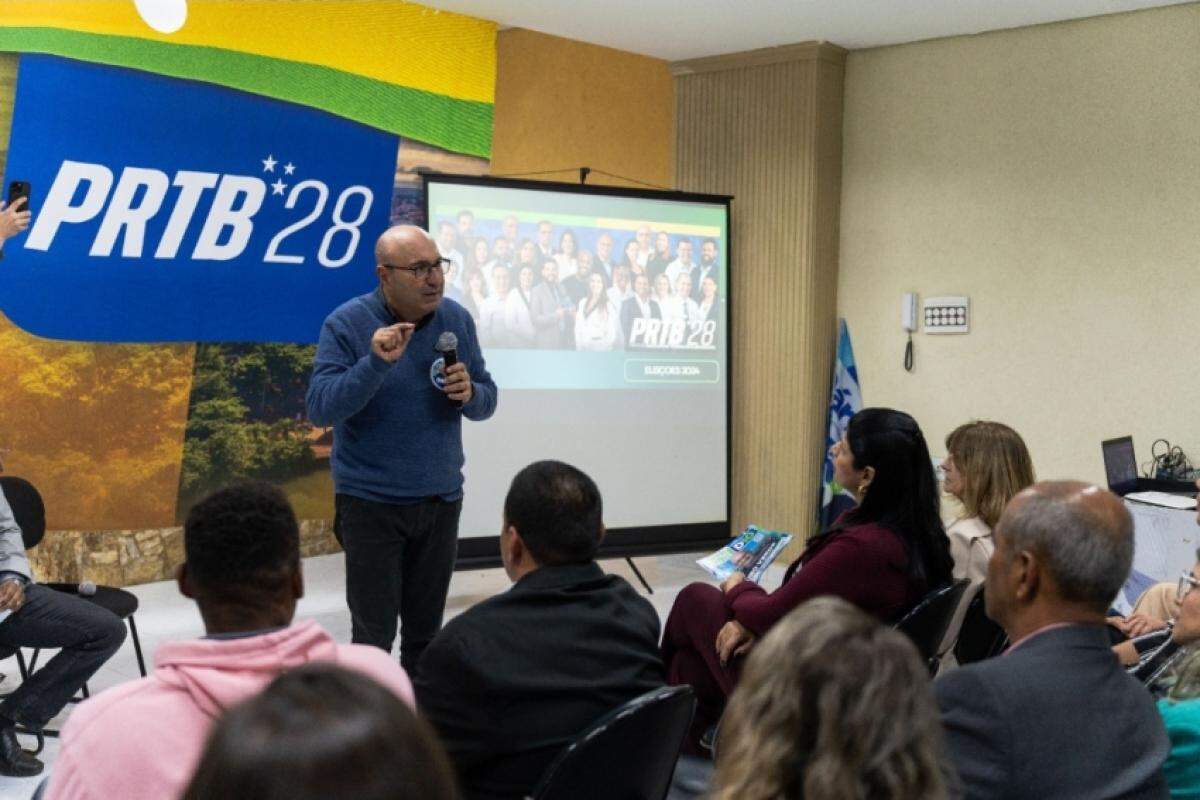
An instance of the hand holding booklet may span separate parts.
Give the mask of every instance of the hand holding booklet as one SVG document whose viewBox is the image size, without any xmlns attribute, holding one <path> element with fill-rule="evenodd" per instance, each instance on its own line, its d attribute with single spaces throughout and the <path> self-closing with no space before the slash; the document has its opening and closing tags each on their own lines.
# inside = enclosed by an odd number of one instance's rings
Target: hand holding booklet
<svg viewBox="0 0 1200 800">
<path fill-rule="evenodd" d="M 751 524 L 743 533 L 736 537 L 727 545 L 706 557 L 696 560 L 698 564 L 715 579 L 723 581 L 736 571 L 743 572 L 750 581 L 758 582 L 767 569 L 792 539 L 792 534 L 761 529 Z"/>
</svg>

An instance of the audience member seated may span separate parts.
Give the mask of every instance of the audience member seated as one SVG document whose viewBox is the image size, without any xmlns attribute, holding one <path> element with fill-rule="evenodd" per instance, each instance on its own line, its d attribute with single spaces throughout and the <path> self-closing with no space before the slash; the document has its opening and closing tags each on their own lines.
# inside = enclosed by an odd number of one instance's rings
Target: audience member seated
<svg viewBox="0 0 1200 800">
<path fill-rule="evenodd" d="M 363 675 L 333 666 L 312 664 L 294 669 L 275 679 L 261 694 L 227 711 L 215 726 L 191 783 L 182 800 L 327 800 L 340 797 L 358 800 L 455 800 L 452 769 L 432 729 L 390 691 Z"/>
<path fill-rule="evenodd" d="M 42 773 L 43 763 L 20 747 L 15 734 L 16 724 L 32 730 L 40 730 L 59 713 L 76 693 L 122 644 L 126 634 L 125 624 L 116 615 L 84 599 L 33 583 L 21 531 L 2 489 L 0 489 L 0 613 L 6 613 L 0 624 L 0 647 L 61 648 L 58 653 L 0 702 L 0 776 L 27 777 Z"/>
<path fill-rule="evenodd" d="M 621 577 L 605 575 L 593 559 L 604 533 L 601 498 L 595 483 L 581 471 L 561 462 L 541 461 L 524 468 L 514 479 L 505 500 L 500 547 L 505 571 L 514 584 L 509 591 L 479 603 L 448 623 L 424 652 L 415 682 L 418 708 L 434 724 L 453 761 L 467 798 L 524 798 L 560 750 L 591 723 L 627 701 L 664 684 L 658 649 L 659 622 L 654 608 Z"/>
<path fill-rule="evenodd" d="M 1177 611 L 1174 617 L 1160 625 L 1148 626 L 1148 630 L 1116 645 L 1112 649 L 1122 664 L 1128 668 L 1131 675 L 1148 687 L 1156 695 L 1162 695 L 1170 688 L 1180 664 L 1191 655 L 1187 649 L 1200 640 L 1200 594 L 1191 592 L 1200 582 L 1200 550 L 1197 550 L 1197 562 L 1191 570 L 1183 574 L 1176 585 L 1174 603 Z M 1125 625 L 1130 628 L 1142 623 L 1134 615 L 1118 619 L 1118 627 Z M 1109 616 L 1108 621 L 1112 624 L 1115 617 Z M 1191 614 L 1184 614 L 1184 609 L 1189 609 Z"/>
<path fill-rule="evenodd" d="M 1162 768 L 1168 752 L 1168 740 L 1150 694 L 1120 668 L 1110 649 L 1103 616 L 1132 568 L 1133 521 L 1119 498 L 1094 486 L 1071 482 L 1046 482 L 1022 491 L 1008 506 L 993 532 L 995 548 L 988 567 L 986 596 L 987 614 L 1004 628 L 1013 644 L 1004 655 L 949 671 L 935 683 L 948 749 L 969 798 L 1043 798 L 1091 800 L 1167 797 Z"/>
<path fill-rule="evenodd" d="M 1155 632 L 1163 633 L 1169 625 L 1178 615 L 1180 607 L 1177 582 L 1161 582 L 1151 586 L 1140 595 L 1130 614 L 1123 616 L 1112 611 L 1105 620 L 1123 635 L 1131 640 L 1138 639 Z"/>
<path fill-rule="evenodd" d="M 842 597 L 881 620 L 896 621 L 929 591 L 950 582 L 952 565 L 948 541 L 939 516 L 939 497 L 932 463 L 921 429 L 909 415 L 889 409 L 871 408 L 858 412 L 849 422 L 845 437 L 832 448 L 836 481 L 855 496 L 859 505 L 842 515 L 829 529 L 810 539 L 801 556 L 788 568 L 781 586 L 771 594 L 737 572 L 717 589 L 707 584 L 691 584 L 680 593 L 667 620 L 662 644 L 669 684 L 690 684 L 697 693 L 698 711 L 684 752 L 701 755 L 700 736 L 716 722 L 739 673 L 738 659 L 781 618 L 804 601 L 823 594 Z"/>
<path fill-rule="evenodd" d="M 1035 482 L 1033 464 L 1024 442 L 1015 430 L 998 422 L 974 421 L 958 427 L 946 439 L 947 455 L 942 463 L 944 477 L 943 490 L 961 503 L 962 512 L 947 529 L 954 566 L 954 580 L 967 579 L 970 583 L 951 622 L 941 648 L 944 666 L 953 666 L 953 647 L 968 606 L 985 580 L 988 561 L 994 549 L 992 531 L 1009 501 L 1019 492 Z"/>
<path fill-rule="evenodd" d="M 1181 613 L 1160 625 L 1111 647 L 1117 657 L 1133 676 L 1140 681 L 1156 696 L 1162 696 L 1170 687 L 1178 666 L 1190 655 L 1187 649 L 1200 639 L 1200 619 L 1188 619 L 1182 613 L 1188 597 L 1200 582 L 1200 561 L 1188 572 L 1184 572 L 1176 588 Z M 1131 627 L 1140 623 L 1131 615 L 1117 620 Z M 1196 558 L 1200 559 L 1200 551 L 1196 551 Z M 1110 616 L 1110 624 L 1115 620 Z"/>
<path fill-rule="evenodd" d="M 930 691 L 926 668 L 909 639 L 839 598 L 821 597 L 806 602 L 782 619 L 752 652 L 721 724 L 713 800 L 841 800 L 845 798 L 887 798 L 891 800 L 941 800 L 953 775 L 944 757 L 936 707 Z"/>
<path fill-rule="evenodd" d="M 1195 650 L 1185 653 L 1183 660 L 1173 671 L 1173 682 L 1166 698 L 1159 701 L 1158 707 L 1169 737 L 1171 749 L 1164 766 L 1164 773 L 1172 798 L 1200 798 L 1200 651 Z M 1200 639 L 1200 591 L 1194 591 L 1200 584 L 1200 551 L 1197 551 L 1197 565 L 1181 578 L 1177 596 L 1179 609 L 1172 627 L 1171 640 L 1177 646 L 1190 646 Z M 1200 513 L 1196 519 L 1200 525 Z"/>
<path fill-rule="evenodd" d="M 288 501 L 280 490 L 266 484 L 241 484 L 214 493 L 191 508 L 184 526 L 185 563 L 178 568 L 179 592 L 196 601 L 208 635 L 198 640 L 160 644 L 151 676 L 115 687 L 79 705 L 62 731 L 61 750 L 46 791 L 48 800 L 63 798 L 109 798 L 157 800 L 178 796 L 193 772 L 211 725 L 228 707 L 254 695 L 282 671 L 310 662 L 335 662 L 371 676 L 405 701 L 412 703 L 411 684 L 399 665 L 379 648 L 338 644 L 313 621 L 292 624 L 297 601 L 303 594 L 298 525 Z"/>
</svg>

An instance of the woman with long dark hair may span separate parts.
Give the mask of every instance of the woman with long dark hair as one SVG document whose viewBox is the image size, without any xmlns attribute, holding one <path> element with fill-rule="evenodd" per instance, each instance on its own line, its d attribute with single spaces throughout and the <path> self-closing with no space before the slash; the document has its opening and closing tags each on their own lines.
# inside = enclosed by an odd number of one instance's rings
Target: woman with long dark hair
<svg viewBox="0 0 1200 800">
<path fill-rule="evenodd" d="M 699 704 L 689 743 L 693 752 L 698 752 L 699 734 L 716 722 L 740 671 L 739 658 L 779 620 L 805 600 L 822 595 L 839 596 L 886 623 L 896 621 L 931 590 L 950 582 L 953 564 L 948 541 L 939 513 L 940 498 L 929 452 L 922 431 L 910 415 L 890 409 L 869 407 L 852 416 L 845 436 L 832 447 L 836 481 L 856 498 L 858 505 L 843 514 L 831 527 L 810 539 L 800 557 L 788 568 L 781 586 L 772 593 L 736 572 L 718 588 L 700 582 L 686 587 L 677 598 L 664 629 L 663 652 L 669 683 L 693 685 Z"/>
<path fill-rule="evenodd" d="M 576 346 L 577 350 L 608 351 L 618 348 L 621 340 L 621 331 L 619 314 L 606 293 L 603 276 L 598 272 L 591 272 L 588 282 L 588 294 L 578 302 L 574 328 Z"/>
</svg>

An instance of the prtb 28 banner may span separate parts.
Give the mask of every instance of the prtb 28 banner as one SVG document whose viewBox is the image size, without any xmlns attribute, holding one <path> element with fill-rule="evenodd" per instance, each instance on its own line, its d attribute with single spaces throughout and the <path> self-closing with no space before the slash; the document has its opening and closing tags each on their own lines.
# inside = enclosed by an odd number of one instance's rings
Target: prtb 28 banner
<svg viewBox="0 0 1200 800">
<path fill-rule="evenodd" d="M 0 309 L 27 332 L 49 338 L 115 342 L 214 341 L 314 343 L 324 316 L 341 301 L 367 290 L 373 283 L 373 239 L 388 222 L 398 136 L 320 111 L 205 84 L 47 56 L 23 57 L 6 176 L 33 184 L 35 221 L 28 234 L 6 249 L 0 276 Z"/>
</svg>

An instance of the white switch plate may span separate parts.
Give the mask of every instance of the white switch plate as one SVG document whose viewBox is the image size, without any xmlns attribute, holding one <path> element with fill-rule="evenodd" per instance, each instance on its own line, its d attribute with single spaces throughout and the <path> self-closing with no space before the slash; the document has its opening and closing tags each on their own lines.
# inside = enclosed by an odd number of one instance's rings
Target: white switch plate
<svg viewBox="0 0 1200 800">
<path fill-rule="evenodd" d="M 969 298 L 965 296 L 944 296 L 927 298 L 923 301 L 923 315 L 925 332 L 931 334 L 965 334 L 969 332 Z"/>
</svg>

